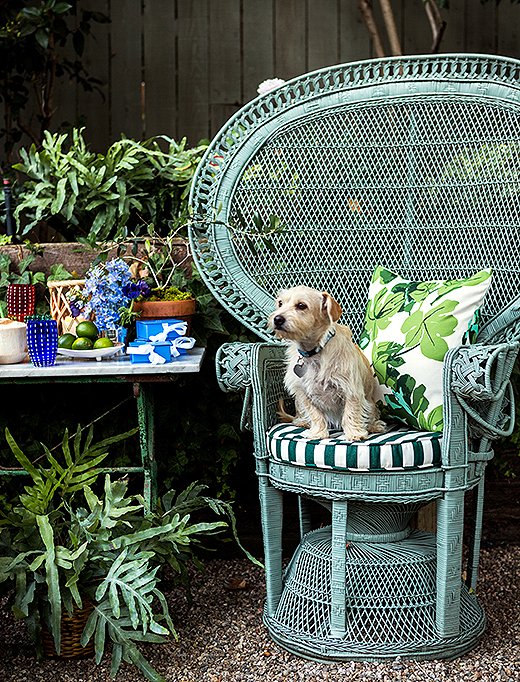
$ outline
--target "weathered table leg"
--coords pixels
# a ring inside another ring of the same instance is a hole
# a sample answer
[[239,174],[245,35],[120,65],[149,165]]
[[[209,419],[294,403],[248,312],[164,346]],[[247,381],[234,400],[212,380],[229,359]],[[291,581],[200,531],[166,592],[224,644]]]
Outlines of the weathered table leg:
[[157,499],[157,469],[154,444],[155,440],[154,423],[154,407],[152,386],[141,383],[133,383],[133,391],[137,401],[137,405],[140,445],[144,479],[143,493],[145,504],[148,509],[154,509]]

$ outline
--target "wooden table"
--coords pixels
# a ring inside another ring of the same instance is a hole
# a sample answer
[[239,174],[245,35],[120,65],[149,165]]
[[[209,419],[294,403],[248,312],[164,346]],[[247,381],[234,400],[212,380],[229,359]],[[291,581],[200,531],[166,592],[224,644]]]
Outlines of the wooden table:
[[[115,471],[123,473],[138,472],[144,475],[143,496],[149,509],[155,505],[157,494],[156,461],[154,442],[154,404],[152,388],[154,383],[174,381],[179,374],[199,373],[204,354],[204,348],[195,348],[184,355],[179,356],[171,362],[160,365],[142,364],[132,364],[129,357],[121,354],[115,357],[99,361],[74,359],[58,356],[56,364],[50,367],[35,367],[31,362],[8,365],[0,365],[0,384],[40,384],[63,383],[132,383],[133,394],[137,401],[137,413],[140,437],[141,467],[107,468],[107,471]],[[0,475],[18,473],[10,469],[0,469]]]

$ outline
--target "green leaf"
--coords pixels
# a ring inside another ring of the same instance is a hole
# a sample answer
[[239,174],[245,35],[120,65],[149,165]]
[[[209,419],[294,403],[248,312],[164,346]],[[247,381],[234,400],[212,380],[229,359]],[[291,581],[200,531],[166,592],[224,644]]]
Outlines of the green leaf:
[[106,629],[106,621],[103,619],[98,619],[96,624],[97,626],[95,630],[94,641],[95,655],[96,665],[100,663],[104,654],[105,645]]
[[383,288],[375,296],[368,304],[365,323],[365,329],[371,338],[376,338],[379,329],[385,329],[390,325],[392,316],[401,311],[405,299],[403,292],[393,292]]
[[68,10],[72,9],[72,5],[66,2],[57,2],[54,6],[54,12],[57,14],[63,14],[67,12]]
[[30,461],[20,449],[7,428],[5,430],[5,436],[8,444],[15,457],[22,467],[31,477],[36,483],[42,483],[42,476],[38,470]]
[[446,295],[452,291],[463,287],[474,286],[478,285],[488,280],[492,275],[491,269],[487,269],[478,272],[467,278],[456,280],[450,280],[443,282],[439,289],[439,298]]
[[99,616],[98,609],[94,608],[85,625],[80,641],[82,646],[85,647],[88,643],[93,635],[96,629],[97,623]]
[[397,275],[394,273],[380,266],[375,270],[373,277],[373,281],[379,281],[384,284],[387,284],[396,279]]
[[45,561],[46,573],[45,577],[48,590],[48,596],[50,607],[50,625],[55,645],[56,651],[59,655],[61,648],[61,594],[60,590],[58,569],[55,560],[54,534],[53,529],[48,517],[38,515],[36,519],[41,537],[44,543],[46,550],[46,559]]
[[61,210],[65,201],[66,195],[66,190],[67,178],[63,178],[58,181],[56,188],[56,196],[54,200],[51,205],[51,214],[58,214]]
[[35,36],[36,40],[41,47],[45,50],[47,50],[49,43],[49,31],[43,28],[41,28],[36,31]]
[[374,344],[372,348],[372,363],[374,371],[380,383],[389,387],[392,387],[398,377],[397,368],[403,365],[405,361],[399,354],[403,351],[404,345],[394,342],[383,342]]
[[110,673],[112,678],[115,678],[119,669],[122,660],[123,650],[123,646],[119,643],[115,642],[112,648],[111,671]]
[[444,339],[452,334],[457,325],[457,320],[451,313],[459,304],[455,301],[446,300],[438,306],[425,312],[419,310],[411,314],[403,323],[401,330],[405,335],[405,343],[408,349],[419,346],[424,356],[434,360],[442,361],[448,349],[448,345]]
[[443,426],[443,407],[444,406],[440,405],[430,411],[426,416],[426,424],[425,426],[428,430],[442,432]]

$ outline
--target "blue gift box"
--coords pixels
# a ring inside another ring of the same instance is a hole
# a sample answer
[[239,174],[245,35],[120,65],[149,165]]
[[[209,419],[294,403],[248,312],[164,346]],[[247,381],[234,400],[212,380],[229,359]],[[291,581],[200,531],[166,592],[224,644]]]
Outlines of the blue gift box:
[[171,346],[170,342],[153,343],[146,339],[138,339],[128,344],[127,352],[131,357],[131,364],[163,364],[172,360],[171,351]]
[[[185,335],[187,330],[187,323],[182,320],[170,318],[164,319],[149,319],[136,321],[136,334],[138,339],[148,339],[157,342],[162,342],[180,337]],[[160,338],[151,338],[159,335]]]

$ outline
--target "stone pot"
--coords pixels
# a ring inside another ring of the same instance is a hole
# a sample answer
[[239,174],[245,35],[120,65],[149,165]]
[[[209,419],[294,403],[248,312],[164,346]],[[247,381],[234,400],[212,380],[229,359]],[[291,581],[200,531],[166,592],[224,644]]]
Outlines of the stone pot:
[[27,355],[27,347],[26,324],[22,322],[16,321],[6,318],[0,318],[0,364],[14,364],[19,363],[25,360]]

